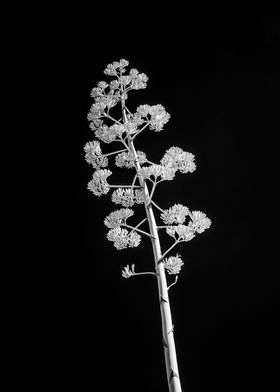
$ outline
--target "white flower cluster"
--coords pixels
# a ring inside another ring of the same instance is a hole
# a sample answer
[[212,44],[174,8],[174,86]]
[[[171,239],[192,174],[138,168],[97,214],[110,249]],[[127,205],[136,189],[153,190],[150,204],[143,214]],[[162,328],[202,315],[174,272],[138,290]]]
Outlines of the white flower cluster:
[[117,188],[112,194],[112,202],[123,205],[125,207],[130,207],[134,205],[135,203],[140,204],[144,203],[144,195],[142,189],[122,188]]
[[143,73],[139,73],[137,69],[132,68],[129,73],[130,74],[124,75],[125,71],[126,73],[126,68],[129,64],[128,60],[122,59],[118,62],[116,61],[108,65],[104,71],[104,74],[111,76],[116,76],[119,78],[114,81],[114,88],[118,88],[121,86],[127,90],[137,90],[146,88],[148,79],[147,75]]
[[153,176],[155,181],[156,181],[159,176],[163,180],[171,180],[174,178],[176,170],[172,168],[166,166],[154,164],[146,167],[142,167],[138,172],[139,176],[143,178],[143,179],[147,179]]
[[190,223],[191,227],[198,233],[202,233],[203,232],[207,229],[210,228],[212,222],[211,221],[206,215],[206,214],[200,211],[193,211],[190,215],[192,221]]
[[103,194],[107,194],[109,190],[109,185],[107,182],[107,177],[109,177],[112,173],[110,170],[106,169],[99,169],[99,170],[94,171],[92,180],[88,183],[88,187],[87,188],[95,194],[93,195],[100,196]]
[[181,224],[177,225],[179,226],[171,226],[166,229],[166,233],[175,239],[179,241],[185,241],[185,242],[189,241],[195,237],[195,233],[192,227]]
[[127,60],[123,59],[122,59],[118,62],[116,61],[112,63],[107,65],[106,69],[104,70],[104,74],[111,76],[118,76],[118,74],[121,74],[125,72],[126,70],[126,68],[125,67],[129,65],[129,62]]
[[167,272],[171,275],[175,275],[179,273],[183,264],[184,264],[179,254],[175,255],[177,256],[172,256],[164,260],[164,266],[167,270]]
[[131,271],[129,265],[126,266],[122,271],[122,275],[124,278],[128,278],[134,275],[135,273],[135,266],[136,265],[132,264],[131,269]]
[[181,148],[177,147],[171,147],[171,148],[167,150],[160,162],[161,162],[161,164],[180,171],[181,173],[185,173],[189,172],[192,173],[196,168],[196,166],[194,162],[194,155],[188,152],[183,151]]
[[84,147],[85,155],[85,159],[87,163],[92,164],[93,168],[98,169],[108,166],[108,158],[103,156],[101,151],[100,144],[97,140],[92,142],[88,142]]
[[168,122],[170,118],[170,114],[166,112],[165,108],[161,105],[160,104],[156,105],[140,105],[137,109],[137,114],[135,117],[135,121],[138,121],[138,125],[141,121],[141,118],[145,120],[141,122],[148,122],[149,124],[149,128],[158,132],[162,130],[164,125]]
[[107,238],[107,239],[114,242],[114,246],[119,250],[129,247],[136,247],[140,244],[141,238],[139,234],[134,231],[128,232],[127,230],[120,227],[116,227],[108,231]]
[[115,228],[121,225],[126,223],[126,220],[134,214],[134,212],[132,209],[126,208],[121,208],[123,209],[116,210],[112,212],[104,219],[104,223],[107,227],[111,228]]
[[119,227],[123,224],[126,224],[126,220],[134,214],[133,210],[126,208],[114,211],[107,216],[104,221],[104,224],[111,229],[107,234],[107,239],[114,242],[114,246],[119,250],[129,247],[136,247],[140,244],[141,236],[133,230],[130,232],[124,228]]
[[[135,160],[132,153],[128,152],[124,152],[117,154],[115,158],[115,162],[116,166],[120,167],[133,168]],[[138,161],[140,165],[146,162],[147,161],[145,153],[141,151],[136,151],[137,155]]]
[[104,124],[98,128],[95,129],[95,136],[99,139],[105,143],[109,144],[110,143],[117,140],[118,137],[121,137],[124,132],[125,132],[125,128],[123,124],[113,124],[112,126],[108,127],[108,126]]
[[187,214],[188,216],[190,212],[188,208],[189,207],[184,206],[180,204],[175,204],[175,205],[168,209],[163,212],[160,216],[164,223],[168,225],[177,224],[181,224],[185,222]]
[[[199,232],[199,234],[203,232],[211,226],[211,221],[206,215],[206,214],[200,211],[195,211],[187,213],[192,220],[187,225],[179,224],[176,226],[170,226],[166,228],[166,233],[171,236],[175,239],[179,241],[189,241],[194,238],[195,234]],[[169,218],[168,212],[165,217]]]

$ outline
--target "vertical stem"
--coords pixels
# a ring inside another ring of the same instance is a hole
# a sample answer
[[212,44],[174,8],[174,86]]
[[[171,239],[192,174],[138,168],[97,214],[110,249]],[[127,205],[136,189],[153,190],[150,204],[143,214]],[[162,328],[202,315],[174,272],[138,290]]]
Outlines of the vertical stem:
[[[151,238],[156,272],[157,273],[158,289],[162,326],[163,341],[167,376],[167,380],[169,388],[169,392],[182,392],[179,375],[175,343],[173,329],[173,325],[166,278],[163,262],[158,263],[162,256],[160,243],[155,219],[148,189],[146,183],[143,179],[139,178],[140,184],[143,188],[145,200],[145,207],[150,229],[150,234],[155,238]],[[128,139],[129,148],[135,159],[135,167],[137,172],[141,169],[133,143],[130,137]],[[124,121],[127,121],[125,111],[125,104],[122,100],[123,115]]]

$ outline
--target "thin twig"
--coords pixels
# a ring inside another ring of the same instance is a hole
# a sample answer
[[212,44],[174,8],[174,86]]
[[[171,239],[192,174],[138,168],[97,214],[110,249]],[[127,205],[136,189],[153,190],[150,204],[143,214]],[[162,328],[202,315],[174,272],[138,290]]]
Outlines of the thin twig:
[[169,290],[171,286],[172,286],[176,284],[178,279],[178,275],[176,275],[175,280],[174,282],[167,287],[167,290]]
[[122,125],[120,121],[117,120],[110,115],[106,113],[105,112],[105,117],[109,118],[110,119],[116,123],[120,125]]
[[136,225],[135,228],[137,228],[141,226],[144,222],[148,220],[148,218],[144,218],[141,222]]
[[176,244],[180,242],[177,240],[175,240],[175,241],[165,252],[162,256],[161,259],[163,259],[172,248],[176,245],[178,245]]
[[147,163],[149,163],[153,165],[157,165],[158,164],[149,160],[146,160]]
[[[157,205],[153,200],[151,200],[151,204],[153,204],[159,211],[164,212],[164,210]],[[157,228],[160,228],[165,226],[157,226]]]
[[137,177],[137,172],[135,175],[131,186],[133,187],[136,181],[138,176]]
[[102,158],[103,157],[116,154],[119,153],[127,151],[126,149],[121,149],[123,150],[119,150],[112,152],[104,154],[102,154]]
[[157,183],[156,181],[153,181],[153,184],[151,192],[149,196],[151,202]]
[[131,226],[127,224],[122,224],[122,226],[132,229],[137,231],[150,237],[151,238],[155,239],[155,237],[148,233],[142,230],[135,227]]
[[152,272],[141,272],[139,273],[133,273],[132,277],[133,276],[138,275],[151,274],[156,276],[159,274]]
[[132,142],[136,137],[137,136],[149,125],[149,122],[148,122],[135,134],[132,138]]
[[142,186],[135,185],[131,186],[133,185],[109,185],[110,188],[142,188]]

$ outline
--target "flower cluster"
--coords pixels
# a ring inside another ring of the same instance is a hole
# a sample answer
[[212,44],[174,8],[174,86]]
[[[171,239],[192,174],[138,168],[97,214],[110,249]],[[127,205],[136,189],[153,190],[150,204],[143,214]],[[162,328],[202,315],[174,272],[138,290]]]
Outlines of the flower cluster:
[[167,227],[166,232],[169,235],[178,241],[185,241],[185,242],[189,241],[195,237],[195,232],[193,228],[192,227],[181,224],[177,225],[179,226],[171,226]]
[[[199,234],[203,232],[211,226],[211,221],[206,215],[206,214],[200,211],[194,211],[192,212],[188,211],[188,215],[189,215],[191,219],[187,226],[182,224],[178,224],[177,226],[171,226],[167,227],[166,232],[168,234],[178,241],[188,241],[195,237],[195,233],[199,233]],[[166,218],[166,223],[168,223],[168,219],[170,217],[172,221],[172,215],[169,216],[168,213],[163,216]],[[179,215],[181,219],[184,217]],[[176,221],[173,222],[176,223]]]
[[153,176],[155,181],[157,181],[157,178],[161,177],[162,180],[171,180],[173,179],[175,174],[175,170],[172,168],[161,165],[154,164],[146,167],[142,167],[138,172],[139,176],[143,178],[144,179],[148,179],[152,176]]
[[99,127],[95,129],[95,136],[99,139],[105,143],[109,144],[110,143],[117,140],[117,138],[120,138],[125,131],[125,128],[123,124],[113,124],[112,126],[108,127],[107,125],[103,124]]
[[162,105],[158,104],[159,105],[140,105],[137,109],[137,114],[135,117],[135,121],[139,123],[148,122],[149,124],[149,128],[158,132],[162,130],[164,125],[168,122],[170,118],[170,114],[166,112],[165,108]]
[[189,207],[184,206],[180,204],[176,204],[170,208],[166,210],[160,215],[165,224],[169,225],[176,224],[181,224],[185,222],[187,214],[188,216],[190,212],[188,208]]
[[88,187],[87,188],[95,194],[93,195],[100,196],[103,194],[107,194],[109,190],[109,185],[107,182],[107,177],[109,177],[112,173],[110,170],[106,169],[99,169],[99,170],[94,171],[92,180],[88,183]]
[[140,244],[141,238],[139,234],[134,231],[128,232],[129,231],[118,226],[108,231],[107,238],[110,241],[114,242],[114,246],[119,250],[129,247],[136,247]]
[[113,76],[117,76],[120,74],[121,74],[125,73],[126,69],[125,66],[126,68],[129,64],[128,60],[122,59],[118,62],[116,61],[112,63],[107,65],[106,69],[104,70],[104,74],[106,75]]
[[[115,158],[115,162],[116,166],[120,167],[133,168],[135,160],[133,154],[129,152],[124,152],[117,154]],[[137,154],[138,162],[140,165],[146,162],[147,161],[145,153],[141,151],[137,151],[136,154]]]
[[92,164],[93,168],[98,169],[108,166],[108,158],[103,156],[101,151],[100,144],[97,140],[92,142],[88,142],[84,147],[85,155],[85,160],[90,164]]
[[143,73],[139,73],[137,69],[132,68],[128,74],[124,75],[126,71],[126,68],[129,64],[128,60],[122,59],[118,62],[116,61],[108,65],[104,71],[104,74],[111,76],[116,76],[119,78],[114,81],[114,88],[121,86],[125,89],[129,90],[130,89],[137,90],[146,88],[147,83],[148,79],[147,75]]
[[136,265],[132,264],[131,269],[131,271],[129,266],[128,264],[125,268],[124,266],[124,270],[122,270],[122,275],[124,278],[128,278],[134,275],[135,271],[135,266]]
[[120,204],[124,206],[125,207],[130,207],[134,205],[135,203],[140,204],[144,203],[144,195],[142,189],[122,188],[117,188],[112,194],[112,201],[116,204]]
[[171,275],[175,275],[179,273],[183,264],[184,264],[179,254],[175,255],[177,256],[172,256],[164,260],[164,266],[167,270],[167,272]]
[[196,168],[196,166],[194,162],[194,155],[188,152],[183,151],[181,148],[177,147],[170,147],[166,152],[161,160],[161,164],[172,168],[176,170],[178,170],[182,173],[186,173],[188,172],[192,173]]
[[112,212],[105,218],[104,223],[107,227],[111,228],[115,228],[121,225],[126,223],[126,220],[134,214],[134,211],[131,209],[127,208],[123,208],[119,210],[117,210]]
[[200,211],[193,211],[190,215],[192,221],[189,223],[190,227],[198,233],[202,233],[203,232],[207,229],[210,228],[212,222],[211,221],[206,215],[206,214]]

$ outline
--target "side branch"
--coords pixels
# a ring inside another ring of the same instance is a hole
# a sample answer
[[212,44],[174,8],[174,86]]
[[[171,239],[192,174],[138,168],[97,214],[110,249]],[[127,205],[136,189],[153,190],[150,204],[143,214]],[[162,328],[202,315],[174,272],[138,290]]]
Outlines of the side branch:
[[109,184],[107,185],[111,188],[139,188],[137,189],[142,188],[142,186],[132,185],[109,185]]
[[176,275],[175,280],[174,282],[167,287],[167,290],[171,289],[169,288],[176,284],[178,279],[178,275]]
[[119,150],[112,152],[104,154],[102,154],[102,157],[104,157],[116,154],[127,151],[127,149],[123,149]]
[[172,248],[176,246],[180,241],[176,240],[175,241],[165,252],[158,261],[157,264],[158,262],[158,264],[162,262],[165,256],[170,252]]
[[123,224],[120,226],[126,227],[132,229],[132,231],[137,231],[150,237],[151,238],[155,239],[155,237],[148,233],[142,230],[135,227],[131,226],[127,224]]

